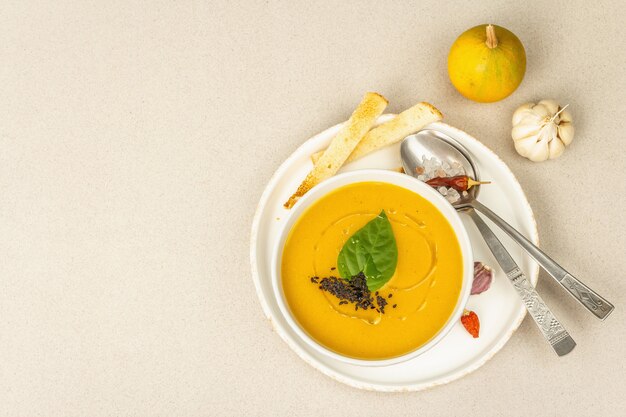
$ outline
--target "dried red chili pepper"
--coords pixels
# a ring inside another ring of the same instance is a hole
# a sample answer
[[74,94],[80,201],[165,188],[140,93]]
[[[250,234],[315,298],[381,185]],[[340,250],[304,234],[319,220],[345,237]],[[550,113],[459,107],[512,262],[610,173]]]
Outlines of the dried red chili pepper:
[[491,182],[483,181],[476,181],[468,176],[460,175],[462,176],[448,177],[435,177],[425,182],[433,187],[438,187],[442,186],[447,187],[451,187],[459,191],[465,191],[474,186],[480,184],[488,184]]
[[479,336],[480,323],[477,315],[474,311],[465,310],[461,318],[461,322],[467,331],[471,334],[473,338],[478,338]]

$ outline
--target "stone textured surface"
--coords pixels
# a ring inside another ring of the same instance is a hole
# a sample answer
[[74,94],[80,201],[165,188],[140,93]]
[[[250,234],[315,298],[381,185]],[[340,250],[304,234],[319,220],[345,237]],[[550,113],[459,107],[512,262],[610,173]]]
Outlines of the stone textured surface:
[[[626,408],[624,249],[626,245],[624,128],[625,2],[547,1],[402,2],[220,1],[141,2],[115,0],[106,2],[4,2],[0,18],[0,415],[15,416],[203,416],[354,415],[545,416],[623,415]],[[538,288],[579,344],[573,354],[558,360],[542,341],[528,318],[504,349],[480,370],[454,383],[427,392],[386,395],[355,390],[327,378],[298,359],[274,333],[264,319],[249,275],[249,226],[262,189],[278,165],[306,138],[347,118],[365,90],[379,91],[391,100],[388,110],[396,113],[422,99],[434,103],[446,114],[446,121],[471,133],[497,152],[517,175],[536,213],[543,248],[617,305],[617,311],[603,324],[577,306],[554,283],[542,278]],[[500,103],[484,105],[468,102],[453,89],[446,76],[446,52],[457,35],[470,26],[494,22],[513,30],[524,41],[528,56],[528,73],[518,92]],[[560,160],[536,165],[516,155],[509,136],[510,116],[518,104],[543,97],[570,103],[577,129],[575,141]]]

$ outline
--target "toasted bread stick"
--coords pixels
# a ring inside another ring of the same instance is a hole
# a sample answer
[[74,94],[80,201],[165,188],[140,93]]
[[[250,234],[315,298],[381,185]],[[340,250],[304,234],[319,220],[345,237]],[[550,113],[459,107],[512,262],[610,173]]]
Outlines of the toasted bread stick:
[[[346,161],[347,164],[371,152],[399,141],[409,135],[418,131],[430,123],[442,120],[443,116],[440,111],[430,104],[425,102],[421,102],[399,114],[391,120],[376,127],[369,131],[356,147]],[[311,159],[314,163],[323,155],[324,150],[311,155]]]
[[297,200],[313,187],[322,181],[334,175],[344,163],[387,106],[388,102],[382,95],[375,93],[366,93],[365,97],[354,111],[349,119],[332,140],[329,146],[324,153],[315,164],[313,168],[295,192],[284,205],[287,209],[293,207]]

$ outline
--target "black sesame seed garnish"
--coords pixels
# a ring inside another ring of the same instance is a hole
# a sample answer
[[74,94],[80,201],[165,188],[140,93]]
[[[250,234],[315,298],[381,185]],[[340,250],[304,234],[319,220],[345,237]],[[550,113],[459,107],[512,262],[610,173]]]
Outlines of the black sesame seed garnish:
[[336,270],[336,267],[331,267],[330,270],[332,271]]
[[395,304],[391,307],[394,308],[398,307],[397,306],[397,304]]
[[388,298],[392,298],[393,294],[391,292],[388,296]]
[[355,304],[355,310],[361,309],[366,310],[373,306],[374,301],[368,288],[367,287],[367,280],[364,274],[362,272],[348,280],[332,276],[323,278],[319,282],[319,288],[335,296],[341,301]]
[[384,309],[387,304],[387,300],[384,298],[380,296],[376,296],[376,301],[381,312],[382,313],[384,314]]
[[[335,296],[340,300],[339,305],[354,304],[356,312],[360,309],[365,310],[375,310],[380,313],[385,314],[384,310],[388,302],[384,297],[380,296],[377,290],[373,297],[367,285],[367,279],[362,271],[348,280],[332,276],[319,279],[319,277],[311,277],[311,282],[317,284],[319,289],[327,292]],[[395,303],[392,308],[397,308]],[[393,297],[389,293],[388,298]]]

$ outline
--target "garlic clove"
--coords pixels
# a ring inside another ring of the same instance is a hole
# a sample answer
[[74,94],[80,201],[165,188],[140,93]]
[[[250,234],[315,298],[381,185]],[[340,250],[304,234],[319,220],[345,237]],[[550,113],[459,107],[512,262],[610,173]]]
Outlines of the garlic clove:
[[543,119],[549,119],[554,113],[550,112],[550,110],[548,106],[543,104],[539,103],[533,107],[533,111],[537,116],[538,118]]
[[515,147],[515,152],[516,152],[525,158],[528,158],[528,147],[524,147],[523,144],[518,143],[520,142],[514,142],[513,144]]
[[529,115],[533,115],[532,110],[533,104],[531,103],[527,103],[522,105],[514,112],[514,113],[512,117],[512,125],[516,125],[520,123],[522,119]]
[[551,159],[555,159],[561,156],[565,150],[565,146],[561,140],[557,138],[555,138],[549,142],[549,158]]
[[530,136],[537,135],[540,133],[541,127],[539,124],[533,123],[522,123],[524,124],[519,124],[513,127],[511,135],[514,140],[521,139]]
[[559,109],[559,105],[555,100],[549,99],[545,99],[547,100],[542,100],[537,104],[544,106],[548,111],[548,115],[553,115],[557,113]]
[[545,118],[542,117],[538,115],[531,111],[529,111],[521,118],[518,124],[518,125],[525,124],[542,124],[545,122]]
[[549,157],[549,147],[547,141],[539,141],[536,145],[529,149],[529,153],[526,157],[534,162],[541,162],[547,160]]
[[561,122],[567,122],[572,123],[573,121],[573,119],[571,113],[566,109],[561,112],[560,117]]
[[565,146],[567,146],[572,142],[574,135],[574,127],[572,123],[568,122],[561,122],[558,127],[558,136],[562,141]]
[[514,146],[518,154],[524,157],[528,157],[529,152],[531,147],[526,145],[523,141],[518,141],[520,142],[514,142]]
[[535,162],[539,162],[547,160],[549,157],[549,148],[550,136],[546,134],[546,129],[542,129],[539,135],[536,136],[536,141],[534,145],[529,150],[527,157],[531,160]]
[[475,261],[474,264],[474,276],[471,291],[471,295],[475,295],[480,294],[484,292],[489,289],[492,283],[493,279],[493,272],[492,268],[486,265],[481,262]]
[[516,150],[521,156],[528,157],[538,141],[538,135],[532,135],[522,138],[518,139],[514,141],[514,145]]
[[520,113],[516,119],[519,122],[513,125],[514,126],[522,124],[541,124],[545,122],[545,119],[540,116],[536,114],[531,110],[527,110],[527,111]]

